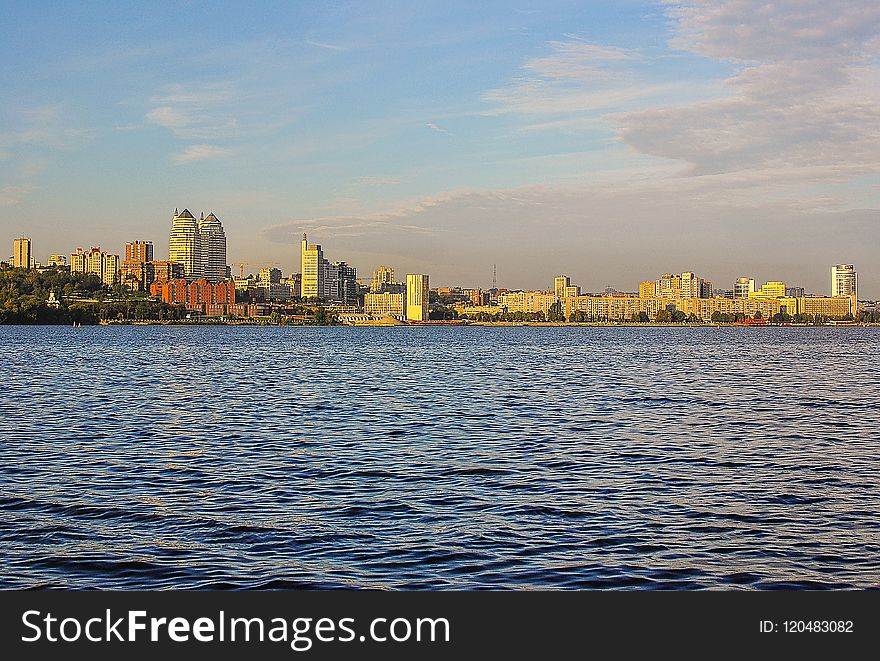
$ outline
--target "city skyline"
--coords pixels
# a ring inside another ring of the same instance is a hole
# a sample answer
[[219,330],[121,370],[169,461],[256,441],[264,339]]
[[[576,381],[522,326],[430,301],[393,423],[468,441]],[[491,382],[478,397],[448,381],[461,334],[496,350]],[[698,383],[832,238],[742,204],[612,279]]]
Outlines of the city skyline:
[[[138,275],[129,267],[150,263],[167,270],[167,278],[172,277],[172,264],[177,277],[196,280],[206,277],[211,283],[233,278],[231,264],[225,264],[226,245],[224,228],[212,211],[206,218],[203,211],[198,220],[187,209],[175,208],[168,239],[170,261],[154,261],[154,246],[151,240],[127,241],[124,249],[125,259],[94,246],[86,252],[79,246],[71,256],[71,270],[98,273],[108,286],[116,276],[124,283],[129,276],[133,282],[144,280],[144,273]],[[632,289],[607,287],[594,289],[584,288],[583,296],[598,293],[671,298],[729,298],[825,296],[821,289],[811,291],[800,284],[768,279],[759,287],[761,280],[747,275],[737,277],[729,288],[726,283],[703,278],[692,271],[662,273],[656,280],[642,280]],[[394,268],[382,264],[368,275],[342,261],[329,262],[319,244],[309,244],[305,232],[300,242],[299,257],[300,270],[292,269],[287,273],[291,283],[296,277],[301,296],[352,303],[359,285],[374,293],[386,290],[380,283],[393,284]],[[862,296],[859,285],[861,279],[853,264],[838,263],[830,267],[829,296],[855,296],[857,300],[878,300]],[[497,291],[554,292],[557,298],[582,295],[582,285],[571,285],[571,275],[555,275],[552,288],[516,287],[500,286]],[[20,266],[23,245],[31,266],[43,266],[34,256],[30,237],[20,237],[13,240],[13,256],[6,262],[11,266]],[[215,242],[214,258],[210,259],[200,249],[205,233]],[[46,266],[66,266],[66,254],[51,254]],[[443,283],[442,287],[474,288],[481,291],[491,289],[474,283]],[[248,275],[262,280],[264,272],[277,271],[279,279],[283,274],[281,269],[267,268]],[[99,256],[101,267],[89,267],[88,257],[90,253]],[[115,266],[109,276],[105,274],[104,260],[111,257]],[[240,266],[250,265],[275,266],[276,262],[241,262]],[[197,271],[188,271],[188,263],[201,265]],[[217,247],[218,236],[222,247]],[[181,230],[181,222],[187,225]]]
[[[289,249],[304,232],[321,237],[362,274],[389,263],[402,273],[431,273],[432,281],[488,287],[496,264],[500,282],[511,288],[533,289],[563,270],[589,290],[636,290],[641,274],[691,270],[727,284],[746,273],[760,281],[777,279],[825,292],[828,264],[862,264],[859,288],[866,299],[880,296],[880,270],[872,268],[878,233],[878,47],[880,12],[874,3],[592,3],[560,2],[514,8],[496,2],[474,7],[437,4],[340,5],[326,12],[309,3],[254,12],[233,6],[206,13],[201,5],[158,5],[145,17],[140,9],[97,4],[80,9],[52,7],[56,20],[45,26],[40,3],[10,6],[0,31],[3,57],[0,147],[0,232],[32,237],[38,261],[78,245],[122,246],[133,237],[151,237],[164,260],[162,222],[172,199],[215,211],[226,225],[230,263],[272,260],[293,273],[298,255]],[[198,49],[169,35],[169,24],[176,34],[198,35]]]

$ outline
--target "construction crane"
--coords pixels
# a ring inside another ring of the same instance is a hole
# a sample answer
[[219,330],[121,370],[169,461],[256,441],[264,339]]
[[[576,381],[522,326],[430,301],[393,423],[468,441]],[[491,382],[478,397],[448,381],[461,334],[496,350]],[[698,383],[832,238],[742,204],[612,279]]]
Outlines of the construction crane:
[[251,266],[271,266],[279,264],[278,262],[261,262],[247,261],[245,262],[240,262],[240,278],[243,278],[244,269],[246,265]]

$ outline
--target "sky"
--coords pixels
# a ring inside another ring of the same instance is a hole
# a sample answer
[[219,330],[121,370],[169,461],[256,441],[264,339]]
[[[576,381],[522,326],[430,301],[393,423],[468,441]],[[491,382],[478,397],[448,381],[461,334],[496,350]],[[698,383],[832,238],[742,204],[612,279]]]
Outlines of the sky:
[[833,2],[808,0],[701,2],[431,2],[91,3],[5,2],[0,37],[0,243],[30,235],[37,260],[95,245],[121,253],[127,240],[153,240],[157,259],[165,259],[174,208],[217,213],[227,232],[229,262],[274,262],[286,273],[299,271],[299,242],[304,231],[331,261],[346,260],[365,278],[380,264],[430,275],[432,285],[491,287],[494,264],[500,288],[548,288],[561,272],[586,289],[636,291],[640,281],[688,269],[726,289],[741,275],[829,294],[831,264],[854,263],[859,272],[861,298],[880,298],[880,4],[874,0]]

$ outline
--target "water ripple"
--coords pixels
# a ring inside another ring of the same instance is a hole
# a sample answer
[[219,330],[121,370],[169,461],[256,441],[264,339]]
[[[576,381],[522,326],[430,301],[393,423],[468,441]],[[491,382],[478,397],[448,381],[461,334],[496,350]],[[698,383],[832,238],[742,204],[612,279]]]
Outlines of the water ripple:
[[3,432],[0,447],[0,588],[389,589],[834,589],[880,587],[880,453],[876,438],[880,386],[874,375],[879,331],[871,328],[494,328],[0,327]]

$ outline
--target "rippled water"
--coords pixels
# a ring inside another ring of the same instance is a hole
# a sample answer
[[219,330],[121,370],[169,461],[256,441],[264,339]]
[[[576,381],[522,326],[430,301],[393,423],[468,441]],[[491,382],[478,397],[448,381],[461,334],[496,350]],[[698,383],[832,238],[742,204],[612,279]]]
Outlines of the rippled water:
[[875,587],[880,585],[880,465],[876,350],[880,328],[508,328],[0,327],[2,440],[0,453],[0,587],[209,588],[676,588]]

